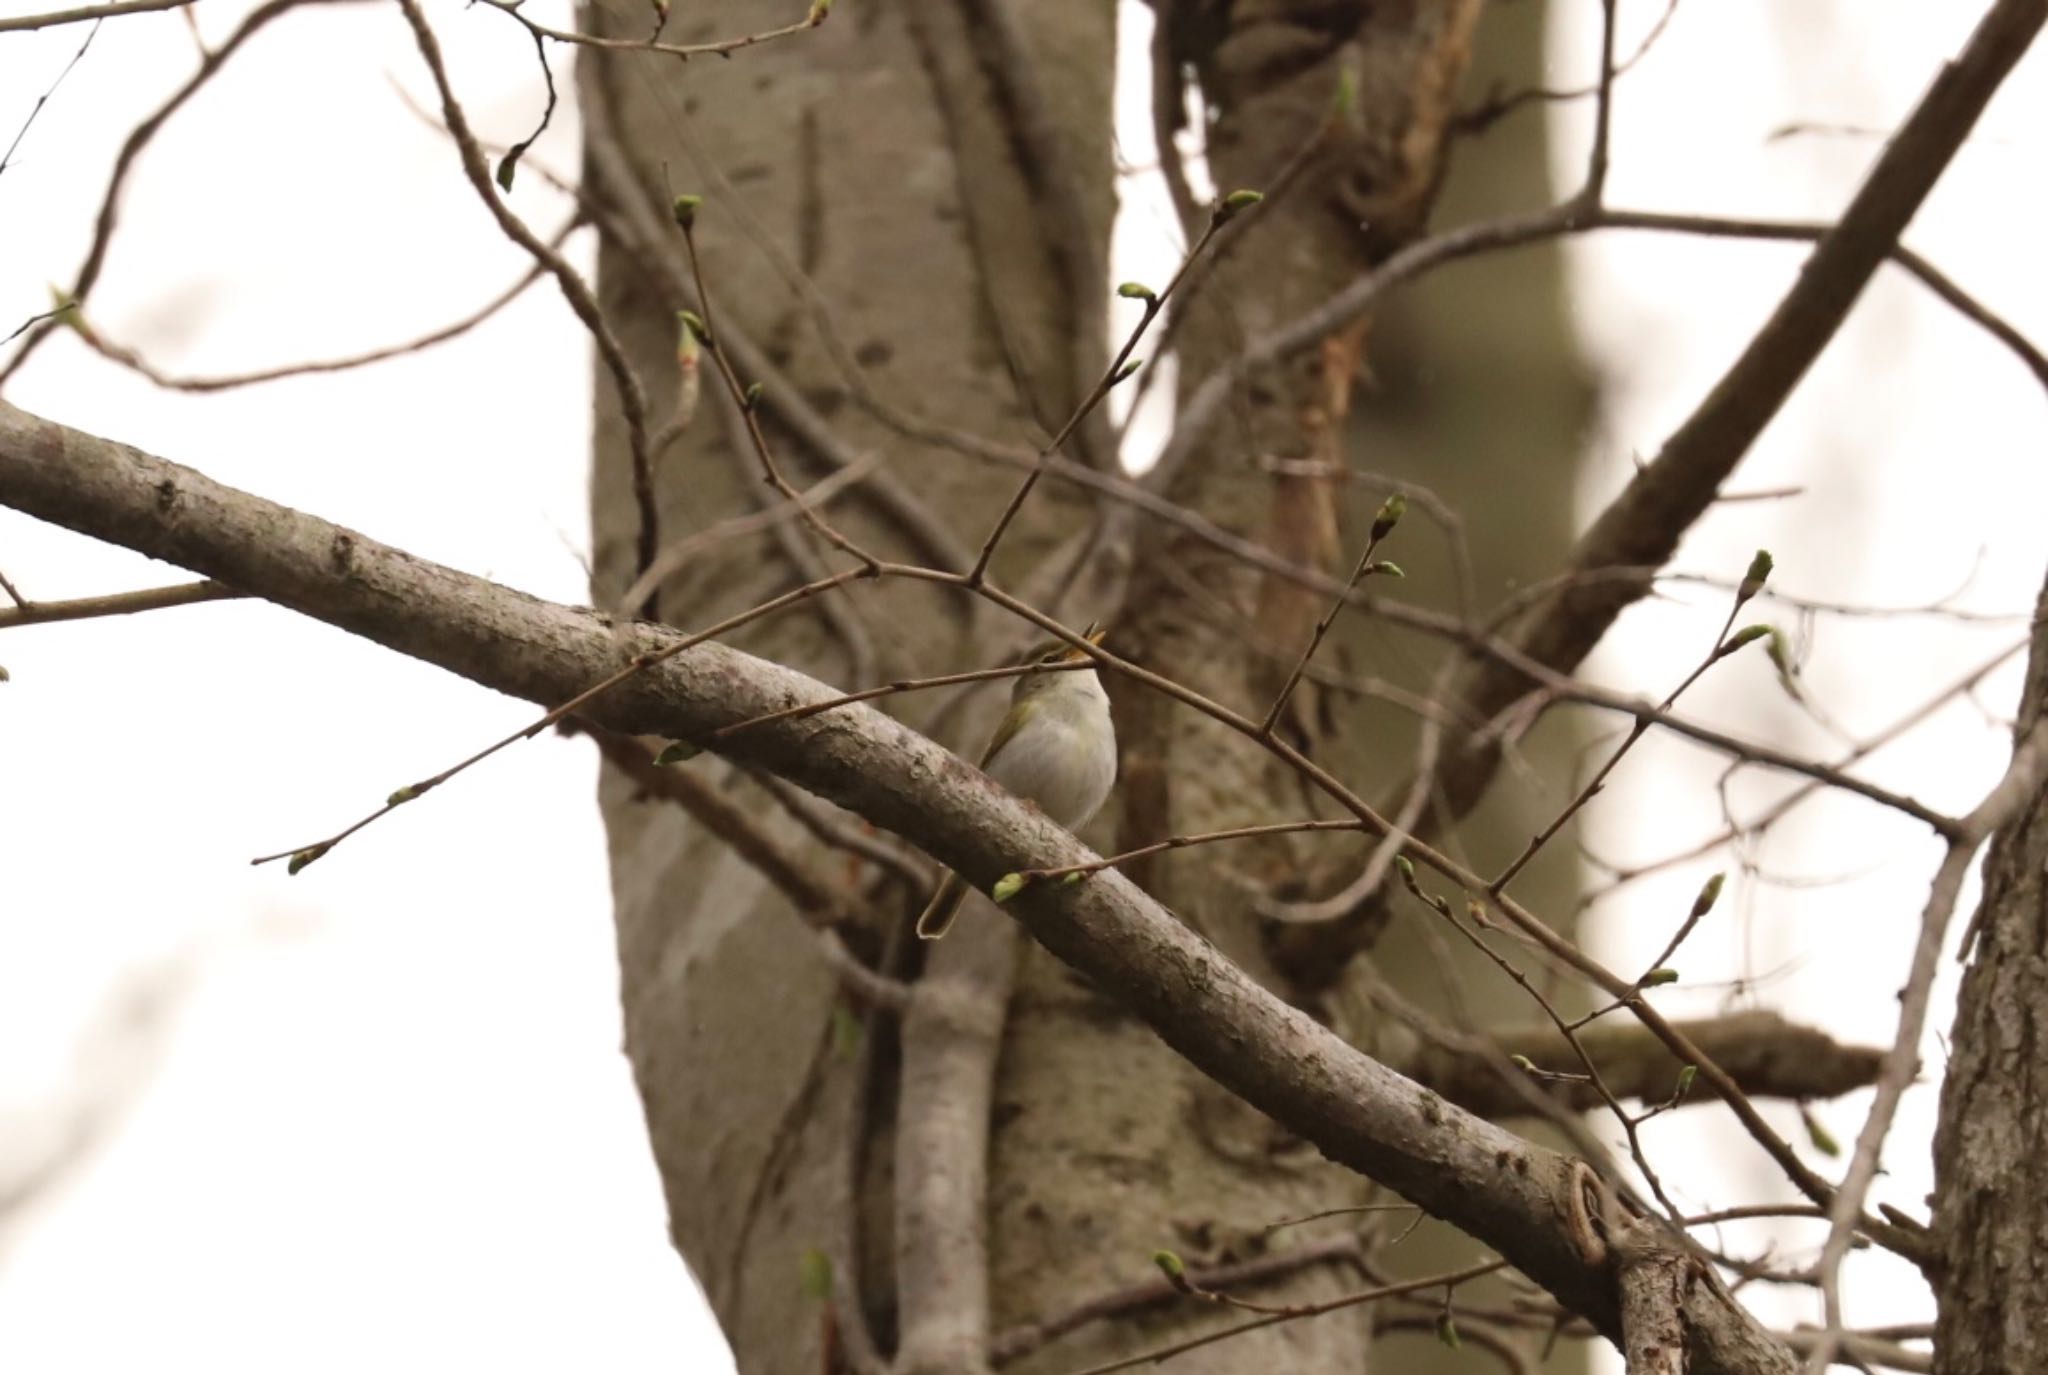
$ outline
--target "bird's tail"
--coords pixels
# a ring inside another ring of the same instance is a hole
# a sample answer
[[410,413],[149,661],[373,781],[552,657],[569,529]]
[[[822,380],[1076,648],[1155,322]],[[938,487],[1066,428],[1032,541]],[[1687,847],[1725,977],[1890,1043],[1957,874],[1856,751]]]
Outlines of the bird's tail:
[[936,940],[944,936],[951,926],[968,891],[967,886],[956,874],[948,872],[928,905],[917,920],[916,931],[919,938],[926,940]]

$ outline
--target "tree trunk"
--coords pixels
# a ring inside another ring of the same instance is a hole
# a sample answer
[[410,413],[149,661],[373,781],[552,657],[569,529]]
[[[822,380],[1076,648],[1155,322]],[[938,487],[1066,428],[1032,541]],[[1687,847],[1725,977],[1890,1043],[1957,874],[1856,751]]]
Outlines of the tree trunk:
[[[1363,1201],[1370,1189],[1207,1080],[977,899],[928,960],[890,929],[841,926],[839,936],[891,976],[956,990],[984,1016],[854,1014],[787,902],[708,829],[610,770],[601,789],[611,838],[627,1036],[679,1247],[698,1273],[745,1371],[813,1371],[860,1358],[866,1337],[910,1369],[974,1369],[990,1341],[1008,1370],[1065,1371],[1215,1325],[1228,1316],[1193,1302],[1096,1323],[1044,1344],[1025,1327],[1150,1276],[1162,1248],[1199,1267],[1296,1252],[1340,1258],[1290,1267],[1269,1296],[1300,1303],[1359,1286],[1345,1246],[1356,1217],[1270,1234],[1274,1221]],[[876,1],[795,40],[680,69],[637,56],[585,64],[591,177],[611,221],[637,226],[638,245],[607,242],[599,268],[605,301],[669,413],[678,307],[705,313],[728,352],[753,347],[850,449],[886,452],[887,468],[832,508],[834,522],[884,553],[945,560],[918,540],[918,510],[970,554],[1017,479],[892,432],[858,403],[787,266],[814,282],[840,344],[884,399],[981,436],[1037,443],[1071,410],[1101,357],[1103,277],[1113,184],[1108,139],[1113,7]],[[1265,187],[1305,156],[1197,297],[1178,339],[1187,383],[1365,270],[1424,224],[1478,4],[1432,7],[1284,6],[1163,8],[1176,66],[1200,72],[1218,185]],[[1274,475],[1267,457],[1336,460],[1362,333],[1250,386],[1168,493],[1208,518],[1318,566],[1337,567],[1342,485]],[[1202,547],[1146,530],[1114,626],[1121,651],[1237,706],[1261,710],[1287,665],[1241,652],[1236,620],[1256,616],[1284,646],[1303,644],[1322,601],[1250,576]],[[914,586],[862,583],[744,631],[740,646],[843,683],[937,673],[999,662],[1014,632],[965,602]],[[1242,741],[1115,685],[1124,758],[1113,828],[1123,842],[1301,814],[1300,789]],[[672,539],[757,505],[758,465],[707,367],[699,416],[659,462],[663,532]],[[661,590],[665,618],[695,628],[816,575],[823,549],[794,523],[706,555]],[[1273,961],[1240,890],[1215,884],[1209,854],[1132,874],[1276,991],[1311,996]],[[1363,1369],[1373,1333],[1364,1309],[1269,1329],[1182,1357],[1178,1369]],[[600,600],[629,583],[636,519],[620,422],[600,401],[595,499]],[[992,567],[999,584],[1028,591],[1092,523],[1072,489],[1043,483]],[[809,842],[756,785],[707,757],[687,766],[785,845]],[[771,386],[763,412],[780,461],[799,485],[831,471]],[[974,1228],[948,1228],[946,1199],[977,1194],[981,1163],[944,1150],[987,1120],[985,1286]],[[697,192],[710,310],[694,298],[666,212],[670,192]],[[1306,851],[1276,844],[1231,850],[1221,864],[1266,886],[1282,885]],[[744,6],[693,6],[669,34],[686,43],[745,27]],[[946,731],[965,753],[986,729],[992,693]],[[922,727],[933,723],[937,695],[883,700]],[[800,1280],[830,1264],[836,1294],[823,1308]],[[869,890],[894,915],[922,897],[898,884]],[[1103,463],[1101,432],[1082,432],[1076,457]],[[1291,730],[1316,738],[1313,713],[1295,713]],[[849,892],[872,875],[846,865]]]
[[[1979,1375],[2048,1369],[2048,1148],[2048,790],[2043,791],[1994,837],[1984,862],[1982,902],[1973,922],[1974,950],[1962,983],[1942,1091],[1935,1151],[1934,1231],[1938,1247],[1936,1375]],[[2036,629],[2015,737],[2025,738],[2048,702],[2048,589],[2036,608]]]

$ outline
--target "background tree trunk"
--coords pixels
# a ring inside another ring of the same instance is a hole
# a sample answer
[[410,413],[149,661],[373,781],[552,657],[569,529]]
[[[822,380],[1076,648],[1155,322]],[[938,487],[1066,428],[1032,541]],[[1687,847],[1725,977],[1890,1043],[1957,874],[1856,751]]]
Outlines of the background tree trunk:
[[[763,241],[795,260],[875,391],[945,423],[1002,440],[1040,440],[1072,407],[1099,349],[1112,183],[1108,138],[1113,6],[863,5],[802,39],[682,71],[634,57],[586,63],[592,179],[619,217],[643,222],[641,252],[606,245],[603,293],[668,413],[676,307],[694,307],[665,211],[670,192],[697,192],[715,331],[755,343],[854,449],[881,446],[893,478],[970,552],[1016,479],[888,432],[854,402],[800,291],[779,273]],[[831,970],[800,935],[786,901],[704,828],[609,770],[602,792],[612,846],[627,1034],[677,1237],[747,1371],[813,1371],[838,1333],[798,1282],[806,1254],[834,1258],[886,1349],[903,1337],[891,1289],[895,1141],[905,1038],[932,1030],[871,1016],[855,1039]],[[1168,1247],[1194,1265],[1233,1263],[1358,1232],[1356,1217],[1270,1234],[1275,1220],[1366,1201],[1372,1191],[1212,1084],[1065,967],[972,903],[924,976],[967,968],[984,994],[1013,984],[993,1089],[987,1215],[991,1322],[996,1333],[1152,1275],[1151,1253]],[[1184,384],[1328,295],[1423,228],[1478,15],[1477,1],[1410,11],[1345,6],[1338,26],[1313,5],[1231,15],[1211,6],[1161,6],[1162,33],[1214,112],[1208,151],[1219,187],[1266,186],[1301,162],[1204,289],[1179,334]],[[1168,491],[1179,502],[1296,559],[1342,572],[1364,531],[1358,495],[1332,478],[1278,473],[1268,459],[1348,461],[1350,393],[1365,364],[1362,331],[1249,387]],[[1113,621],[1121,652],[1226,701],[1263,707],[1322,609],[1322,599],[1264,582],[1193,542],[1142,531],[1132,580]],[[1428,390],[1427,417],[1389,396],[1402,442],[1368,447],[1365,467],[1400,467],[1389,449],[1465,455],[1459,474],[1419,464],[1426,483],[1479,474],[1485,434],[1520,434],[1517,538],[1490,539],[1485,595],[1552,557],[1567,533],[1571,444],[1584,393],[1561,340],[1554,277],[1516,261],[1540,339],[1510,371],[1517,401],[1477,424],[1451,388]],[[1203,721],[1116,686],[1123,778],[1098,844],[1298,816],[1304,799],[1268,758]],[[742,636],[741,646],[839,682],[934,673],[999,661],[1011,633],[965,603],[918,587],[862,585]],[[1364,1004],[1326,997],[1340,964],[1305,978],[1217,868],[1295,896],[1318,851],[1280,843],[1175,858],[1132,874],[1270,987],[1342,1020]],[[661,460],[663,528],[672,538],[752,507],[762,484],[708,376],[697,421]],[[665,618],[697,626],[814,576],[819,552],[795,526],[701,561],[663,589]],[[1372,1332],[1357,1312],[1279,1326],[1181,1359],[1181,1369],[1364,1369]],[[600,600],[629,582],[634,513],[621,426],[600,402],[595,500]],[[1219,1321],[1197,1304],[1081,1330],[1006,1369],[1068,1370]],[[1041,485],[994,567],[999,582],[1023,587],[1091,522],[1070,488]],[[870,484],[834,508],[834,520],[885,552],[906,547],[906,527]],[[691,764],[771,834],[797,844],[802,834],[755,786],[707,758]],[[1540,119],[1521,120],[1500,195],[1533,204],[1544,182]],[[891,974],[914,978],[925,952],[904,947],[900,929],[841,933]],[[1299,1302],[1358,1287],[1351,1264],[1302,1268],[1282,1291]],[[770,436],[795,481],[828,472],[771,403]],[[1041,84],[1060,152],[1050,159],[1020,114],[1019,76]],[[1503,46],[1534,79],[1542,14],[1518,6]],[[1339,748],[1311,689],[1289,719],[1296,737]],[[714,5],[677,18],[677,41],[733,31],[733,18]],[[945,735],[966,753],[985,730],[996,694],[985,694]],[[1242,625],[1254,618],[1282,654],[1242,654]],[[1024,27],[1025,71],[996,31],[1003,13]],[[1447,341],[1429,340],[1427,367],[1464,374]],[[888,700],[927,727],[941,698]],[[1393,783],[1406,750],[1359,775]],[[921,895],[895,886],[882,899],[907,912]],[[1486,335],[1489,363],[1514,347]],[[1535,410],[1562,420],[1532,435]],[[1090,263],[1098,291],[1076,300]]]

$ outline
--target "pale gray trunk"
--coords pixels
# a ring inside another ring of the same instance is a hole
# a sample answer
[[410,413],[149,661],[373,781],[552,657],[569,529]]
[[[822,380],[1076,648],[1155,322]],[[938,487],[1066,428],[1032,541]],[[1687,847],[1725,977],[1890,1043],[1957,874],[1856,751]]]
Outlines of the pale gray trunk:
[[[894,1164],[972,1173],[975,1163],[921,1155],[946,1068],[975,1060],[975,1031],[871,1015],[857,1044],[835,1036],[836,979],[782,897],[699,823],[609,771],[602,791],[613,852],[627,1035],[679,1246],[701,1279],[746,1371],[812,1371],[848,1335],[798,1282],[807,1252],[853,1260],[876,1343],[930,1369],[983,1325],[998,1336],[1150,1275],[1155,1250],[1214,1265],[1342,1239],[1356,1218],[1269,1236],[1274,1220],[1366,1199],[1366,1181],[1325,1161],[1189,1068],[1144,1028],[1033,945],[1020,946],[987,908],[968,910],[923,976],[961,979],[991,1002],[1002,1053],[990,1093],[986,1279],[904,1271],[906,1284],[954,1283],[957,1325],[899,1300],[892,1227],[930,1222]],[[641,57],[586,62],[592,179],[615,219],[634,220],[668,266],[609,244],[600,265],[605,299],[668,412],[680,241],[664,222],[669,191],[697,192],[716,327],[761,348],[854,452],[881,446],[890,477],[971,552],[1016,476],[892,434],[851,398],[808,309],[760,247],[771,240],[815,283],[844,345],[882,396],[981,435],[1034,443],[1061,420],[1101,352],[1100,299],[1075,304],[1075,285],[1103,261],[1113,188],[1108,140],[1113,7],[871,0],[802,38],[679,69]],[[1211,156],[1222,186],[1269,186],[1329,116],[1344,69],[1357,81],[1358,105],[1218,271],[1182,334],[1184,377],[1198,378],[1246,337],[1284,322],[1420,230],[1438,179],[1441,139],[1467,58],[1474,3],[1353,13],[1358,33],[1335,33],[1313,4],[1204,29],[1190,7],[1166,20],[1219,112]],[[1339,437],[1361,337],[1251,389],[1175,485],[1177,499],[1300,560],[1335,568],[1348,540],[1340,485],[1275,479],[1262,457],[1346,457]],[[1283,672],[1188,595],[1186,574],[1297,645],[1320,605],[1151,531],[1123,607],[1068,606],[1077,621],[1112,610],[1122,649],[1237,705],[1261,706]],[[1255,750],[1117,688],[1124,779],[1098,844],[1297,815],[1300,793]],[[740,645],[840,682],[981,667],[1013,633],[954,594],[868,583],[740,634]],[[1237,889],[1215,881],[1212,864],[1271,883],[1299,868],[1306,851],[1276,844],[1139,869],[1136,876],[1271,986],[1296,995]],[[763,485],[708,377],[698,419],[660,461],[663,528],[670,539],[754,506]],[[664,618],[690,628],[792,586],[824,565],[817,545],[793,528],[715,551],[663,589]],[[1364,1310],[1271,1329],[1181,1358],[1181,1370],[1363,1370],[1372,1332]],[[1190,1303],[1081,1328],[1005,1368],[1068,1370],[1218,1323],[1208,1307]],[[630,580],[635,519],[619,422],[600,403],[596,492],[600,598]],[[1042,485],[994,570],[1019,587],[1092,515],[1068,488]],[[832,517],[883,552],[930,559],[895,509],[863,496],[842,499]],[[790,846],[812,843],[758,789],[706,756],[688,765]],[[1302,1267],[1267,1295],[1301,1302],[1359,1286],[1352,1263]],[[1013,58],[990,27],[1003,14],[1022,24],[1040,98],[991,76]],[[750,8],[693,4],[669,30],[681,42],[746,28]],[[841,932],[861,956],[904,978],[919,972],[897,930]],[[827,472],[769,406],[770,434],[795,482]],[[906,1075],[904,1043],[930,1033],[957,1037]],[[872,892],[906,923],[920,895],[894,884]],[[970,749],[993,701],[987,694],[948,739]],[[1033,143],[1032,109],[1053,116],[1059,156]],[[907,696],[890,705],[922,725],[939,701]],[[828,870],[865,885],[874,875],[834,854]]]

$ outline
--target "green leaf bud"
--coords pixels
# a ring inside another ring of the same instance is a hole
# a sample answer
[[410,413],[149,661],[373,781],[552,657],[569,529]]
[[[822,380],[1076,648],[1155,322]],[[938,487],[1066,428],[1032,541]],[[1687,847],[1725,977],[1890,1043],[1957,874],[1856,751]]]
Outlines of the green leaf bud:
[[833,1269],[830,1259],[822,1249],[812,1247],[805,1250],[800,1258],[799,1267],[800,1286],[805,1297],[818,1302],[827,1301],[831,1297],[833,1282]]
[[1263,192],[1241,188],[1226,195],[1216,208],[1212,218],[1219,226],[1264,200]]
[[325,842],[296,851],[290,858],[287,868],[288,874],[295,875],[325,855],[331,847],[330,843]]
[[1384,539],[1395,527],[1407,509],[1407,502],[1403,495],[1397,492],[1388,496],[1379,509],[1370,529],[1370,539],[1374,542]]
[[1746,626],[1736,631],[1724,641],[1716,654],[1716,658],[1725,657],[1770,634],[1772,630],[1771,625],[1758,623]]
[[1772,557],[1767,550],[1757,550],[1737,590],[1736,603],[1738,607],[1752,598],[1763,589],[1773,570],[1774,565]]

